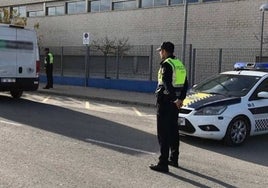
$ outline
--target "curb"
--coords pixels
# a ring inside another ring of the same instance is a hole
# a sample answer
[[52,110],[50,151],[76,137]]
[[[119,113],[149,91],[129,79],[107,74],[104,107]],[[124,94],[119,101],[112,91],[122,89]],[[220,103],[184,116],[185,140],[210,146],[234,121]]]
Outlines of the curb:
[[73,97],[77,98],[86,99],[90,99],[98,101],[103,101],[117,103],[124,104],[128,104],[140,106],[149,107],[155,107],[155,104],[153,104],[142,102],[133,101],[120,99],[110,98],[100,97],[92,96],[88,96],[76,94],[65,93],[53,92],[53,90],[47,91],[40,89],[39,89],[35,92],[43,94],[47,94],[59,96]]

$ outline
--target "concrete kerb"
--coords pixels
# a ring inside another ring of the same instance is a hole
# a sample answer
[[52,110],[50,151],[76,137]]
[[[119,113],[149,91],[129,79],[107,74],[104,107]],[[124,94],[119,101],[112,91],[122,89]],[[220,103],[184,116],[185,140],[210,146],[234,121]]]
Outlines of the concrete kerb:
[[[83,94],[72,93],[70,92],[58,91],[55,89],[48,89],[50,90],[42,89],[42,88],[40,85],[39,88],[37,91],[39,93],[53,95],[60,96],[73,97],[83,99],[93,100],[98,101],[103,101],[117,103],[124,104],[128,104],[140,106],[151,107],[155,107],[155,105],[151,100],[147,102],[143,101],[139,101],[131,100],[124,98],[118,98],[97,96],[87,95],[86,93],[80,92]],[[121,95],[126,95],[126,91],[122,91],[123,94]],[[119,93],[121,92],[119,91],[118,91]],[[57,89],[57,86],[56,87]]]

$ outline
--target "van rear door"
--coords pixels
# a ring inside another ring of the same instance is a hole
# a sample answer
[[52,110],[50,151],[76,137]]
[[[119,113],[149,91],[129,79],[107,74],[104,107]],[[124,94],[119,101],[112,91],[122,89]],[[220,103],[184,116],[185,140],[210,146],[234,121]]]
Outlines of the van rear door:
[[17,51],[14,47],[14,42],[16,42],[16,29],[12,29],[8,27],[1,27],[0,32],[0,76],[1,78],[6,77],[16,77],[17,61],[16,51]]
[[35,50],[37,50],[37,46],[36,35],[34,31],[33,30],[21,29],[18,28],[17,31],[17,58],[17,67],[16,74],[17,72],[17,77],[24,78],[32,78],[36,76],[36,54]]

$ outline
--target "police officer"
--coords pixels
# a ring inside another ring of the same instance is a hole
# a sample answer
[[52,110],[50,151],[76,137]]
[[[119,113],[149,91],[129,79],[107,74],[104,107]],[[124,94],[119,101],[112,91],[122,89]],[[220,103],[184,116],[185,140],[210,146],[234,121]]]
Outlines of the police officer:
[[47,84],[44,88],[44,89],[48,89],[53,88],[53,65],[54,59],[53,55],[49,50],[49,48],[45,48],[45,61],[44,61],[47,79]]
[[170,42],[163,42],[161,46],[157,49],[159,52],[161,60],[160,67],[158,74],[158,85],[156,90],[157,102],[157,133],[158,141],[160,146],[160,150],[159,163],[150,165],[150,169],[161,172],[168,172],[169,170],[168,165],[178,167],[179,145],[179,132],[177,123],[179,110],[183,103],[184,98],[185,99],[188,86],[186,75],[186,70],[182,62],[173,55],[174,51],[174,44]]

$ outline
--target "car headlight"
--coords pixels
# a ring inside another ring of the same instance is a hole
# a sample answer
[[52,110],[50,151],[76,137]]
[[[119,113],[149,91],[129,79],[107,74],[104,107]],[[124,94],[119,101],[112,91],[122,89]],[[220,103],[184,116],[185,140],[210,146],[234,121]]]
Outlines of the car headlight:
[[227,106],[225,105],[221,105],[223,106],[208,106],[200,109],[195,112],[195,115],[218,115],[222,113],[226,110]]

